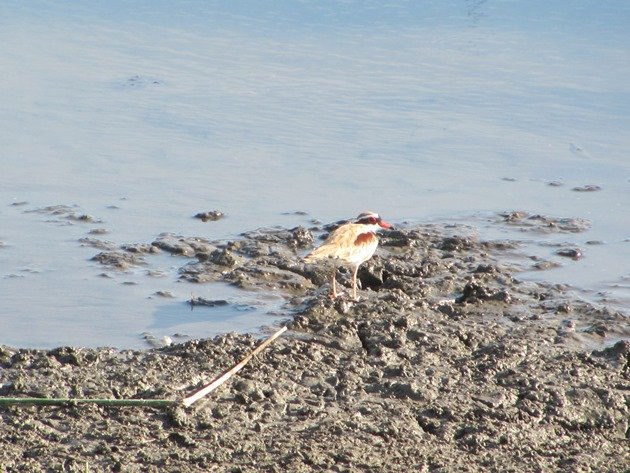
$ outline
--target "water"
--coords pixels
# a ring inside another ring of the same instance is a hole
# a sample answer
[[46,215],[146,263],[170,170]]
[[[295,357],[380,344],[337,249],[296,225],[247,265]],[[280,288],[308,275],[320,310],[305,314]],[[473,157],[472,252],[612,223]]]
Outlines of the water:
[[[329,222],[372,208],[393,222],[456,219],[478,223],[481,234],[502,233],[478,216],[516,209],[560,217],[579,217],[592,221],[589,233],[558,236],[581,246],[590,239],[605,242],[585,249],[585,258],[530,277],[567,282],[592,295],[604,291],[621,306],[628,301],[630,149],[630,4],[624,1],[562,3],[489,1],[355,3],[351,2],[189,2],[83,2],[78,6],[49,1],[4,1],[0,7],[0,277],[0,344],[45,347],[64,345],[146,347],[142,334],[206,336],[229,330],[252,331],[277,319],[282,302],[216,285],[193,286],[175,282],[177,261],[161,259],[162,278],[149,278],[141,271],[102,278],[103,268],[88,260],[97,252],[76,242],[95,226],[109,230],[104,238],[115,243],[147,243],[164,231],[218,239],[267,225],[294,226],[312,217]],[[23,211],[61,203],[102,220],[101,224],[47,222],[47,215]],[[231,309],[209,308],[207,321],[185,305],[192,291],[203,297],[230,299]],[[229,217],[206,225],[190,216],[216,207]],[[574,192],[571,188],[591,184],[602,186],[599,192]],[[173,292],[173,300],[153,296],[159,289]],[[283,215],[294,210],[308,211],[309,217]]]

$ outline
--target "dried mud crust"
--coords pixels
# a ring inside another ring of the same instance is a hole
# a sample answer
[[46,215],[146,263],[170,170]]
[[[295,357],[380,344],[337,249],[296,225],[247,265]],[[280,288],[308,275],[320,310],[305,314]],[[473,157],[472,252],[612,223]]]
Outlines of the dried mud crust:
[[[329,276],[327,270],[304,266],[299,253],[314,244],[314,235],[307,228],[263,230],[244,234],[240,240],[223,243],[163,235],[150,245],[114,250],[99,262],[113,266],[144,263],[157,248],[182,256],[181,278],[197,282],[230,281],[243,287],[283,292],[293,305],[292,329],[210,397],[189,409],[86,407],[0,407],[0,471],[429,471],[625,471],[629,463],[630,346],[627,315],[577,300],[563,286],[521,282],[505,256],[517,246],[514,242],[480,242],[462,227],[436,225],[389,232],[375,257],[360,270],[361,301],[330,300],[322,286]],[[0,348],[0,396],[32,396],[178,399],[233,365],[259,343],[252,336],[228,334],[211,340],[199,340],[145,352],[62,347],[51,351]],[[350,274],[341,273],[339,279],[347,285]]]

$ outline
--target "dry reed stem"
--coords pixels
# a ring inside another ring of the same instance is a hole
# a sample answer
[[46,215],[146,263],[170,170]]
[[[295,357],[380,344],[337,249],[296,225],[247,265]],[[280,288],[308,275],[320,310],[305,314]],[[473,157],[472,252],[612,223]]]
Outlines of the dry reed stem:
[[283,333],[288,329],[284,326],[261,344],[232,368],[206,386],[186,398],[182,399],[181,403],[186,407],[190,406],[213,391],[225,382],[232,376],[243,368],[252,358],[263,350]]

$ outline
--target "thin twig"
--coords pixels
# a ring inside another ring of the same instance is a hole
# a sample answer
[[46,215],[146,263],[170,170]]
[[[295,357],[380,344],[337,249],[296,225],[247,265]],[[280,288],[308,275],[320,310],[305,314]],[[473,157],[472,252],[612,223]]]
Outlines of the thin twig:
[[238,363],[218,378],[198,391],[180,401],[186,407],[188,407],[214,390],[245,366],[252,358],[263,350],[278,337],[288,329],[284,326],[261,344]]

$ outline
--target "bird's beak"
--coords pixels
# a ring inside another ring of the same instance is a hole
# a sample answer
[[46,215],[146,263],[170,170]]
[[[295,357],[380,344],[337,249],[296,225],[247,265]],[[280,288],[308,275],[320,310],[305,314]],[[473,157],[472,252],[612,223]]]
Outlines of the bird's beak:
[[387,229],[391,228],[391,224],[383,220],[379,220],[378,224],[379,224],[382,228]]

